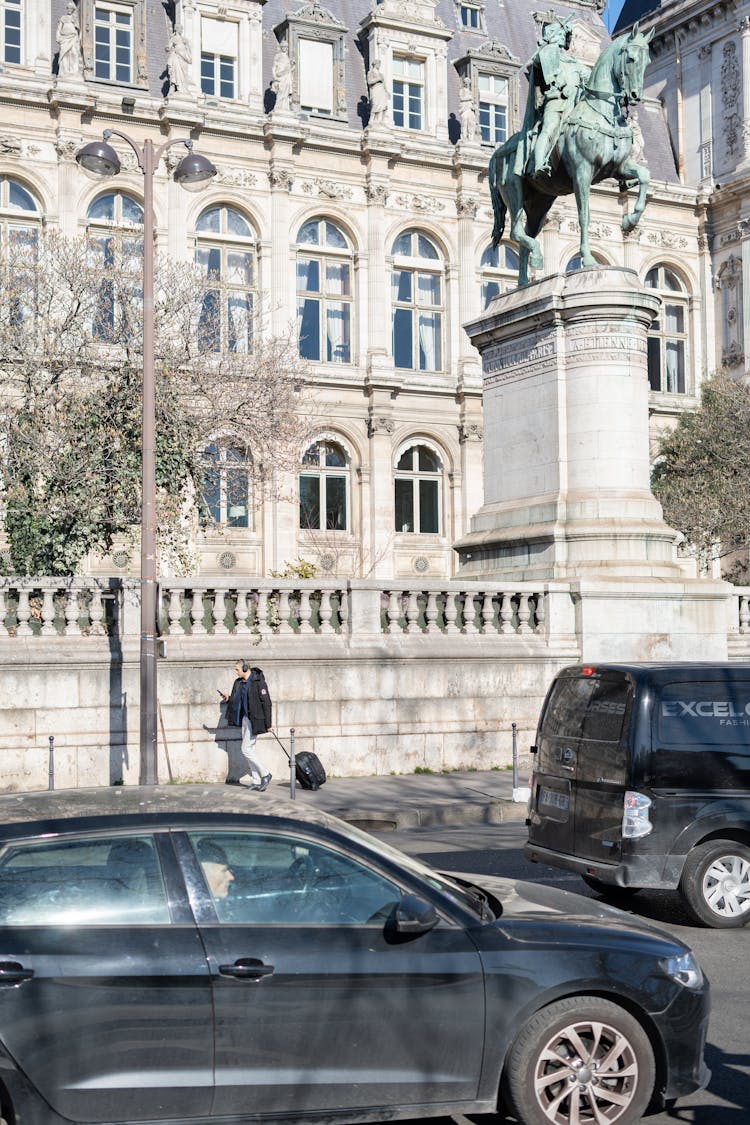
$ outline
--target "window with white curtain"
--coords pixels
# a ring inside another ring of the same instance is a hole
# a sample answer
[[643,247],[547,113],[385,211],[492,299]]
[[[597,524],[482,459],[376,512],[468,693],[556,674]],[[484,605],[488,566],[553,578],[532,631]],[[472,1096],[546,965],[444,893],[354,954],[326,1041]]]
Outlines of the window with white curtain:
[[298,90],[300,109],[332,114],[333,108],[334,43],[308,39],[300,37],[298,41]]
[[441,522],[442,463],[436,452],[425,444],[414,444],[402,452],[396,464],[394,485],[395,491],[395,529],[397,533],[441,534]]
[[[196,223],[195,262],[209,283],[203,296],[198,327],[199,342],[205,350],[249,353],[252,347],[256,283],[256,242],[255,233],[249,221],[238,209],[228,205],[216,205],[203,210]],[[213,280],[217,283],[215,289],[210,285]]]
[[230,528],[247,529],[252,528],[252,514],[250,477],[251,459],[246,450],[226,440],[209,442],[203,451],[202,459],[204,468],[203,481],[203,499],[205,510],[215,524]]
[[488,246],[483,252],[480,263],[481,275],[481,291],[482,309],[486,308],[493,299],[502,293],[517,287],[518,282],[519,258],[515,250],[506,244],[502,243],[496,247]]
[[29,317],[33,317],[35,304],[33,274],[29,275],[24,268],[27,261],[36,259],[39,233],[41,228],[41,216],[35,199],[25,187],[15,180],[0,176],[0,248],[9,248],[7,264],[9,272],[5,285],[4,301],[0,299],[0,320],[6,313],[11,324],[17,328]]
[[336,224],[327,219],[317,218],[304,223],[297,237],[297,258],[296,262],[299,354],[303,358],[318,362],[348,364],[352,362],[352,253],[348,239]]
[[392,277],[393,335],[393,354],[395,368],[432,372],[442,370],[443,264],[441,256],[432,240],[420,231],[413,229],[400,234],[392,246],[393,264]]
[[0,177],[0,244],[6,244],[11,241],[18,242],[36,241],[41,223],[41,217],[37,203],[31,193],[20,182],[8,177]]
[[7,64],[21,64],[21,0],[0,0],[0,60]]
[[302,467],[299,475],[300,529],[315,531],[347,531],[349,527],[349,487],[350,471],[348,458],[342,446],[332,440],[321,440],[310,445],[302,459]]
[[688,298],[683,284],[677,273],[667,265],[658,265],[649,270],[644,281],[645,287],[657,290],[662,298],[661,308],[648,333],[648,371],[650,390],[670,394],[687,394]]
[[209,96],[230,100],[236,98],[238,46],[238,24],[231,21],[201,17],[201,91]]
[[[143,210],[141,204],[124,193],[110,192],[97,197],[90,205],[87,212],[88,253],[90,265],[103,275],[99,285],[98,308],[91,330],[96,339],[105,340],[110,339],[118,325],[118,319],[132,312],[137,315],[135,307],[130,310],[128,293],[135,298],[141,293],[141,282],[143,243]],[[119,326],[126,334],[129,328],[120,320]],[[133,277],[131,287],[127,286],[127,276]],[[137,331],[137,320],[133,319],[133,328]],[[120,279],[126,277],[126,284],[122,286]]]

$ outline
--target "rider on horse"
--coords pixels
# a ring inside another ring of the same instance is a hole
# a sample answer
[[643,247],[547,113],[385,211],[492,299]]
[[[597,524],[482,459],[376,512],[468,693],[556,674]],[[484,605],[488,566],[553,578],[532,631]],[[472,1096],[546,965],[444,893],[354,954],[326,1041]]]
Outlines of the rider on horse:
[[567,20],[544,24],[541,43],[527,66],[529,89],[524,122],[522,128],[526,138],[525,167],[517,169],[530,175],[551,173],[550,159],[565,119],[575,103],[580,86],[589,69],[568,53],[573,31]]

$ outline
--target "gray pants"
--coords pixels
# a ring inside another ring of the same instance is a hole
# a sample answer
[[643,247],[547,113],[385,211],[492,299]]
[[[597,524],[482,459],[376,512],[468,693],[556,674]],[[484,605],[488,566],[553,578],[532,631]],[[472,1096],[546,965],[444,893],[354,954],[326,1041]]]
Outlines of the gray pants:
[[256,755],[255,750],[257,736],[253,733],[249,719],[246,715],[242,720],[242,732],[241,751],[247,763],[253,784],[260,784],[261,780],[268,775],[269,771]]

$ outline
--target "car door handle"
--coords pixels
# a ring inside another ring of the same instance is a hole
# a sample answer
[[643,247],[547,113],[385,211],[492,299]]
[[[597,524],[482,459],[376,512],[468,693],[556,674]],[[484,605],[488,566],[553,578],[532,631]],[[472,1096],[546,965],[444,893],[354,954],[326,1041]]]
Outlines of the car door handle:
[[227,964],[219,965],[219,973],[241,979],[247,979],[256,980],[274,973],[274,965],[268,965],[257,959],[249,958],[238,959],[234,964]]
[[34,974],[33,970],[24,968],[20,963],[12,961],[0,961],[0,984],[13,984],[32,978]]

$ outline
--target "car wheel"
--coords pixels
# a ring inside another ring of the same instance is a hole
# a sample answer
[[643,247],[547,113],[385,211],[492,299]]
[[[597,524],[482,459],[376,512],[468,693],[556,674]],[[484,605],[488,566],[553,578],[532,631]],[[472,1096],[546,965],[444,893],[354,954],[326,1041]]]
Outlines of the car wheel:
[[640,888],[630,887],[625,887],[607,884],[590,875],[585,874],[580,876],[585,884],[607,901],[615,903],[628,901],[638,892]]
[[520,1032],[511,1050],[505,1069],[505,1088],[511,1109],[523,1125],[630,1125],[639,1120],[651,1100],[655,1081],[654,1055],[647,1034],[632,1015],[611,1001],[593,997],[573,997],[553,1003],[536,1014]]
[[738,927],[750,922],[750,847],[728,840],[718,840],[705,843],[694,848],[687,856],[680,883],[680,892],[690,912],[697,921],[714,928]]

